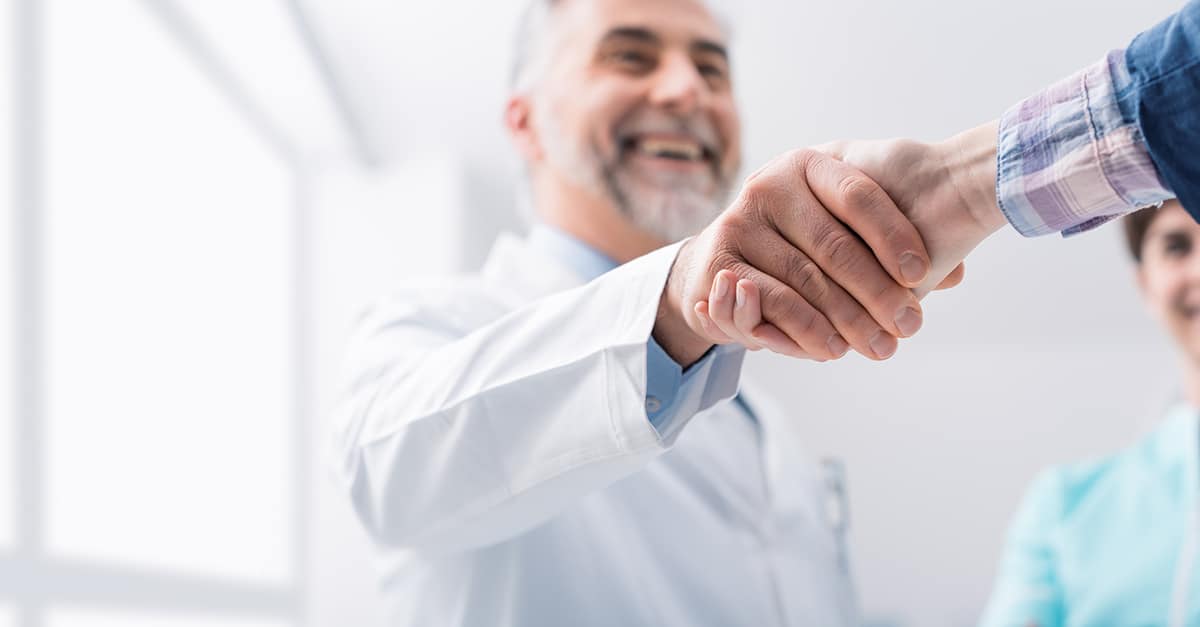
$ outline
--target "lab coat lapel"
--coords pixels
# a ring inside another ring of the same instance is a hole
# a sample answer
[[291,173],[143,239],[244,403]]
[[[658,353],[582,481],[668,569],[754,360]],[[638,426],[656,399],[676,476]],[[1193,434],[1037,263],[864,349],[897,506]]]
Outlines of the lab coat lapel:
[[560,260],[528,245],[527,241],[510,233],[501,233],[497,238],[481,273],[488,279],[510,288],[512,297],[523,303],[584,284],[584,280],[573,272]]

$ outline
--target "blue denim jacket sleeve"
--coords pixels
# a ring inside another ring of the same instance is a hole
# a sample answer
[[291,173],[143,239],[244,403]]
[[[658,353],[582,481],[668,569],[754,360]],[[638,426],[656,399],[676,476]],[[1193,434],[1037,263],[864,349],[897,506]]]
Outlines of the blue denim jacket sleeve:
[[1119,88],[1118,101],[1123,117],[1136,121],[1143,134],[1149,152],[1162,178],[1193,217],[1200,221],[1200,159],[1195,158],[1200,145],[1200,0],[1192,0],[1177,13],[1137,36],[1126,50],[1125,59],[1129,74],[1129,83]]

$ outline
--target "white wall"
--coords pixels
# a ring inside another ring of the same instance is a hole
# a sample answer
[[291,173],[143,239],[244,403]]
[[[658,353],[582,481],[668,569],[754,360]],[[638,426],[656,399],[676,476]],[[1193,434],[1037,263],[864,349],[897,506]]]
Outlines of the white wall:
[[[1173,363],[1169,348],[1140,309],[1114,228],[1076,238],[1026,240],[1006,231],[986,243],[969,262],[966,285],[927,300],[927,328],[885,364],[850,358],[839,364],[814,365],[769,358],[753,360],[748,376],[767,378],[794,406],[816,454],[840,454],[848,462],[857,568],[867,615],[882,621],[933,627],[972,624],[985,600],[1006,522],[1033,473],[1048,464],[1112,450],[1144,428],[1171,392]],[[747,169],[789,148],[841,137],[912,136],[933,140],[998,116],[1010,103],[1092,61],[1179,6],[1174,0],[1140,2],[1015,0],[794,2],[755,0],[734,3],[736,79],[746,125]],[[499,124],[513,2],[397,3],[378,0],[324,0],[312,3],[350,92],[381,151],[391,159],[419,162],[426,153],[458,155],[497,189],[512,189],[516,172]],[[398,205],[386,220],[420,220],[427,207]],[[464,250],[476,251],[491,227],[475,227]]]

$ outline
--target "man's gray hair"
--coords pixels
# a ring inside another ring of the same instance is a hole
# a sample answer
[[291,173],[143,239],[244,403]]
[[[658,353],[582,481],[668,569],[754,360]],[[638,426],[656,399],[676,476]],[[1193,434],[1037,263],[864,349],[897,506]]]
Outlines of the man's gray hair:
[[[539,80],[549,64],[550,57],[548,49],[550,47],[551,23],[567,0],[528,0],[520,15],[515,34],[512,62],[509,79],[510,89],[514,92],[520,92],[528,89]],[[727,14],[722,10],[725,3],[718,0],[701,0],[713,13],[726,37],[730,37],[732,31]]]
[[520,15],[515,34],[512,63],[510,70],[509,83],[510,89],[515,92],[523,91],[529,88],[545,71],[549,56],[546,52],[550,31],[549,24],[565,0],[529,0]]

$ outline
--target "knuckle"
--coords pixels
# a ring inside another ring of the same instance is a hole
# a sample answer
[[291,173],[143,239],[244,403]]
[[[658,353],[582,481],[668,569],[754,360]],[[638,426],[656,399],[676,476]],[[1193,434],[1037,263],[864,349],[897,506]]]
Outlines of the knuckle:
[[738,210],[730,212],[732,218],[739,217],[745,222],[750,222],[752,216],[767,216],[780,204],[783,198],[783,188],[770,176],[760,176],[746,185],[743,189],[738,204]]
[[821,161],[828,156],[811,148],[803,147],[793,149],[787,152],[788,159],[793,165],[802,168],[810,164],[813,164]]
[[798,337],[803,338],[815,338],[819,335],[822,319],[821,315],[813,309],[797,305],[797,307],[791,319],[795,325],[793,333]]
[[786,267],[785,271],[789,283],[797,293],[810,300],[819,301],[824,298],[829,288],[825,275],[818,265],[809,258],[796,255],[789,255],[785,260]]
[[857,238],[844,229],[830,228],[818,235],[817,242],[817,249],[822,258],[826,260],[832,270],[840,272],[846,272],[854,270],[861,261],[861,249]]
[[757,212],[752,204],[751,206],[742,206],[723,212],[714,224],[723,242],[730,247],[735,247],[746,238],[753,229]]
[[900,250],[905,250],[913,248],[914,233],[912,227],[904,222],[900,221],[886,221],[878,225],[879,234],[883,242]]
[[870,301],[863,303],[885,310],[894,310],[903,305],[916,302],[910,290],[892,281],[890,277],[882,281],[869,295]]
[[843,200],[852,210],[878,206],[885,200],[886,195],[883,191],[875,182],[863,175],[854,174],[845,177],[838,182],[838,191]]
[[768,312],[768,320],[801,346],[805,344],[820,340],[824,317],[805,300],[789,290],[783,287],[769,290],[764,293],[764,312]]
[[716,277],[717,273],[723,270],[731,270],[736,271],[740,263],[740,259],[734,251],[729,249],[722,249],[715,252],[710,258],[705,271],[705,275],[711,279]]

